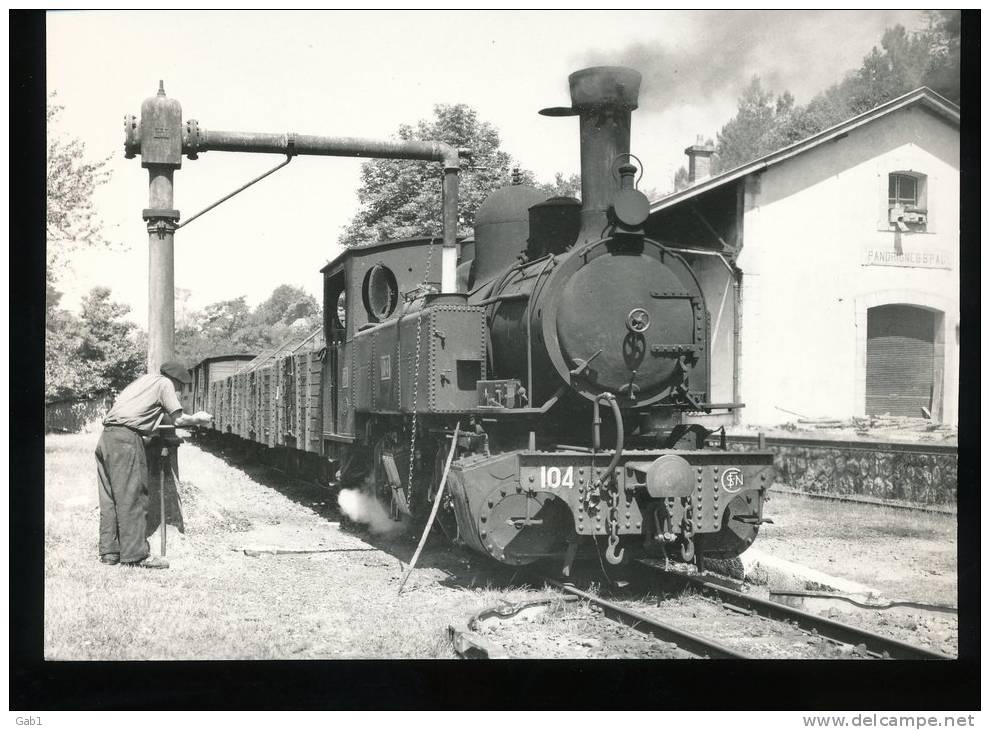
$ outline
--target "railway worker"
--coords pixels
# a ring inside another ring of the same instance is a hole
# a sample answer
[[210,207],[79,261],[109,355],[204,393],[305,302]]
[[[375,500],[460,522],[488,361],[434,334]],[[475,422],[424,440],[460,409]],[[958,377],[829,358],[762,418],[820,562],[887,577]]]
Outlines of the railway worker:
[[148,470],[144,439],[150,437],[164,418],[170,417],[173,424],[179,427],[199,424],[209,420],[208,414],[184,415],[176,390],[184,383],[192,383],[188,370],[174,360],[161,365],[160,374],[145,374],[126,387],[117,397],[103,422],[104,429],[96,449],[100,512],[99,548],[101,562],[110,565],[122,564],[157,569],[169,568],[168,561],[150,554],[150,546],[146,537],[148,501]]

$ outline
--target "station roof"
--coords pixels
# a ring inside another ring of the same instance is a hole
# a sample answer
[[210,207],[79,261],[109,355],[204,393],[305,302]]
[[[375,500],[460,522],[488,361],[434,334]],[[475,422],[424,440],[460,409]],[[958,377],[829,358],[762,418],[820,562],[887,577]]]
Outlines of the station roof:
[[921,106],[957,128],[960,120],[960,107],[927,87],[920,87],[830,128],[750,162],[699,182],[689,187],[666,196],[652,203],[650,207],[650,214],[656,213],[719,187],[753,174],[843,136],[852,130],[870,123],[893,112],[912,106]]

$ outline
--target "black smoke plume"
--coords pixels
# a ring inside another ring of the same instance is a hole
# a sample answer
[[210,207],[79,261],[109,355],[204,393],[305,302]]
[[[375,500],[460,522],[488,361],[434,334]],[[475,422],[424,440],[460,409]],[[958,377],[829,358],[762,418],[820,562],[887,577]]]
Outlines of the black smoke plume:
[[[698,11],[691,14],[692,30],[683,34],[684,39],[666,44],[634,43],[615,51],[595,51],[576,59],[576,68],[599,65],[619,65],[634,68],[643,74],[640,110],[658,112],[673,106],[702,103],[717,96],[737,97],[755,75],[759,75],[765,88],[782,93],[790,83],[791,91],[815,93],[828,84],[839,80],[846,69],[828,67],[827,43],[841,44],[849,41],[842,31],[853,35],[866,18],[860,11],[790,11],[752,10],[748,11]],[[654,22],[664,23],[664,13],[656,13]],[[880,13],[884,21],[894,21],[885,11]],[[876,21],[876,11],[870,11],[871,20]]]

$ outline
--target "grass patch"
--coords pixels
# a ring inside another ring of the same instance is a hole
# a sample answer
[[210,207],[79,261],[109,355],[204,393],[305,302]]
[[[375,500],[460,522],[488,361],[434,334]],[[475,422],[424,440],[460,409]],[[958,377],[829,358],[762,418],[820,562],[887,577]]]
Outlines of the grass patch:
[[[402,567],[416,545],[405,540],[382,545],[336,528],[336,517],[325,514],[327,494],[294,493],[254,467],[237,468],[216,455],[187,444],[180,449],[186,534],[168,529],[168,571],[102,565],[98,559],[98,508],[94,453],[98,434],[53,435],[46,438],[45,529],[45,658],[54,660],[393,658],[455,658],[445,627],[500,600],[530,600],[539,592],[497,585],[471,589],[451,581],[451,574],[464,566],[465,555],[453,556],[445,549],[428,547],[401,597],[396,592]],[[244,547],[274,545],[289,548],[360,548],[364,551],[253,557],[244,555]],[[157,537],[151,537],[152,553],[159,551]]]

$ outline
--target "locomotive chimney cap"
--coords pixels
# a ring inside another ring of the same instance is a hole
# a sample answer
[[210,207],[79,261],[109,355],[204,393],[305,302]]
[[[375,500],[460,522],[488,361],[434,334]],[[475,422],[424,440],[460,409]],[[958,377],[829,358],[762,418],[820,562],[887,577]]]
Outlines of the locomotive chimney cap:
[[541,110],[540,114],[546,116],[575,116],[583,111],[609,107],[630,111],[638,108],[638,99],[642,75],[634,69],[616,66],[600,66],[579,70],[569,76],[570,95],[572,103],[571,107],[552,107]]

